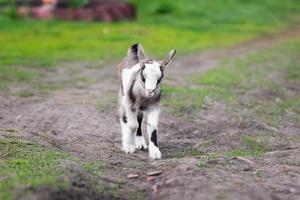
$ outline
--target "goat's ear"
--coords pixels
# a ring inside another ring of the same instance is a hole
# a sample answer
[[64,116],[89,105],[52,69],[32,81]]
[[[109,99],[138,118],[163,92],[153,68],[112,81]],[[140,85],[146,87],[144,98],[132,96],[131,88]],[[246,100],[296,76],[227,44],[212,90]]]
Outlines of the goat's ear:
[[137,43],[135,44],[134,44],[130,47],[129,47],[127,55],[127,58],[131,60],[135,63],[137,63],[144,59],[145,57],[144,49],[143,48],[141,44]]
[[163,66],[166,67],[168,66],[176,53],[176,50],[174,49],[172,49],[168,54],[162,61]]
[[145,55],[144,49],[143,48],[141,44],[138,44],[138,57],[139,61],[144,60],[146,56]]

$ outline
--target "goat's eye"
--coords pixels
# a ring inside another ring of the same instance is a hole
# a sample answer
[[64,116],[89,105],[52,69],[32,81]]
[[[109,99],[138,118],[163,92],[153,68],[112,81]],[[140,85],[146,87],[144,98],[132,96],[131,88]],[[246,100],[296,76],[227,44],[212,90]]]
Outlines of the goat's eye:
[[163,77],[163,73],[162,75],[157,81],[157,85],[160,84],[161,81]]

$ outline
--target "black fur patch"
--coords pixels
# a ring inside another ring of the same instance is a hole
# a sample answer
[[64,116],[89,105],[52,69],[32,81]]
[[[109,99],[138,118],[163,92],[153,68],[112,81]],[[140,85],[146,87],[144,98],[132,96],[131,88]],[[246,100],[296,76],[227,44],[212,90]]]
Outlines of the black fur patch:
[[139,108],[139,110],[144,111],[148,108],[147,107],[143,105],[142,104]]
[[157,130],[156,129],[152,132],[151,136],[151,140],[156,147],[158,147],[157,138]]
[[155,95],[153,96],[155,97],[147,98],[141,98],[141,100],[140,104],[139,109],[143,111],[147,110],[150,106],[154,105],[159,103],[161,96],[161,91],[156,91]]
[[122,119],[124,123],[127,123],[127,117],[125,113],[122,115]]
[[129,98],[133,105],[136,101],[136,98],[134,94],[133,93],[133,89],[135,82],[135,80],[133,80],[129,90]]
[[121,79],[120,84],[121,94],[124,95],[123,84],[122,80]]
[[161,96],[161,90],[156,97],[155,100],[156,102],[160,102]]
[[156,88],[158,85],[158,83],[159,85],[161,81],[164,76],[164,74],[162,66],[160,66],[161,76],[157,81],[157,83]]
[[141,79],[144,84],[145,82],[145,78],[143,74],[144,66],[141,70],[140,75],[141,73]]
[[143,113],[141,112],[139,112],[137,116],[137,120],[139,125],[138,124],[137,134],[136,135],[138,136],[142,136],[142,127]]
[[134,44],[131,46],[131,51],[134,57],[133,56],[133,60],[136,62],[139,62],[138,53],[138,43]]

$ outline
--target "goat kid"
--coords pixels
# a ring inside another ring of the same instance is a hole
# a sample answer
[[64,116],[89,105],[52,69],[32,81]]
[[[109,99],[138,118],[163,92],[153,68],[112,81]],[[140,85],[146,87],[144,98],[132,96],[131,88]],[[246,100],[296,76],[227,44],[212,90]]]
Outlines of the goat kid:
[[158,128],[160,109],[159,103],[161,95],[161,83],[164,76],[164,72],[166,68],[170,63],[176,52],[176,50],[171,50],[167,56],[161,61],[157,61],[146,57],[143,49],[140,44],[133,44],[128,50],[127,56],[123,60],[118,67],[118,77],[120,81],[119,100],[120,105],[119,110],[120,122],[122,130],[122,150],[127,153],[132,153],[137,149],[148,149],[142,131],[142,122],[145,113],[147,116],[147,131],[149,138],[149,157],[152,159],[161,159],[161,153],[158,146]]

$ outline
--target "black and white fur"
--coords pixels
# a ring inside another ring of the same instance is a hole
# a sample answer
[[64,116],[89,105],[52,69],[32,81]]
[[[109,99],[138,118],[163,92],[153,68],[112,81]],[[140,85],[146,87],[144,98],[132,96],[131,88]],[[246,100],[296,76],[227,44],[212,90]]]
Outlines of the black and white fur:
[[164,74],[165,69],[170,63],[176,52],[174,49],[170,51],[168,55],[161,61],[146,58],[143,48],[140,44],[133,44],[128,50],[128,54],[118,66],[118,73],[120,82],[119,101],[120,106],[119,110],[120,122],[122,130],[122,150],[127,153],[132,153],[137,149],[147,149],[147,145],[144,138],[141,127],[144,116],[147,115],[147,131],[149,138],[149,157],[152,159],[161,159],[161,153],[158,144],[158,129],[159,117],[161,109],[159,103],[161,95],[161,84]]

